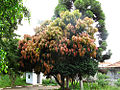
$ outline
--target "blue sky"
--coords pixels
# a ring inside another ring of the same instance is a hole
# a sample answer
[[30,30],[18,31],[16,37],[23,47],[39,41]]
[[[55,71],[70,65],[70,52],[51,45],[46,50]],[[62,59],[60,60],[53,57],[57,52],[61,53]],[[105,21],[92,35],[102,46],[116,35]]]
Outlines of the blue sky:
[[[111,62],[115,62],[120,60],[120,26],[119,28],[120,24],[120,7],[119,3],[120,5],[120,0],[97,0],[101,2],[101,5],[106,17],[106,28],[109,34],[107,41],[108,45],[108,49],[111,49],[112,53],[112,56],[110,60],[108,61]],[[24,5],[27,6],[31,13],[31,22],[30,24],[26,21],[23,20],[23,26],[19,26],[17,33],[23,36],[25,34],[35,35],[34,34],[34,30],[32,29],[36,27],[34,26],[38,26],[38,20],[47,20],[51,18],[54,13],[54,9],[56,6],[58,2],[58,0],[22,0],[24,1]]]

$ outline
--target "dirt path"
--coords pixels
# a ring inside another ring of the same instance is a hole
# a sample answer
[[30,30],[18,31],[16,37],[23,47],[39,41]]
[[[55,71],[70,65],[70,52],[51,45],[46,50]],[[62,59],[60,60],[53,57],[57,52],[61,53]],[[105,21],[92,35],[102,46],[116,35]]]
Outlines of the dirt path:
[[37,86],[32,86],[20,87],[10,88],[0,89],[3,90],[55,90],[60,88],[60,86],[44,86],[41,85]]

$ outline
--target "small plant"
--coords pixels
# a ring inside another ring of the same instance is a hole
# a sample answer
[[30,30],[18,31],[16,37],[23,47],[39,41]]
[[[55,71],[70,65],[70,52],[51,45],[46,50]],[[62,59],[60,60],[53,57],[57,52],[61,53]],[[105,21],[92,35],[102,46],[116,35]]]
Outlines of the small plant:
[[110,78],[106,75],[101,73],[98,73],[98,77],[97,75],[98,79],[97,81],[98,85],[99,85],[103,87],[109,84],[109,80],[106,79]]

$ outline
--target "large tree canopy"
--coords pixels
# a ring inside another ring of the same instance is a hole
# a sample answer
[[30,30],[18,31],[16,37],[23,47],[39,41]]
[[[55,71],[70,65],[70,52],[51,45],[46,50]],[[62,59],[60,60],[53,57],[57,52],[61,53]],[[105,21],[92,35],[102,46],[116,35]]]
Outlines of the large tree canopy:
[[58,17],[60,16],[60,12],[62,12],[62,9],[59,7],[64,6],[65,9],[64,10],[64,11],[67,10],[71,11],[69,10],[73,9],[73,5],[75,9],[79,9],[79,10],[82,14],[83,15],[82,18],[86,17],[86,16],[90,18],[91,18],[96,21],[96,27],[98,28],[98,32],[100,32],[96,35],[98,35],[98,38],[97,38],[99,41],[99,48],[100,48],[102,49],[97,52],[99,52],[99,56],[98,54],[97,59],[101,60],[102,61],[103,61],[110,58],[111,54],[110,50],[105,54],[103,56],[102,52],[106,50],[107,45],[106,40],[108,35],[107,31],[105,27],[105,16],[103,11],[102,11],[100,2],[96,0],[59,0],[59,2],[55,9],[55,16]]
[[[86,75],[94,75],[96,72],[98,66],[97,53],[97,52],[100,48],[97,47],[95,43],[95,39],[94,36],[97,31],[98,33],[98,29],[95,27],[93,27],[94,20],[90,18],[86,17],[82,19],[81,18],[81,13],[79,13],[79,10],[76,10],[72,12],[66,11],[61,13],[59,18],[56,19],[52,21],[47,21],[40,26],[40,27],[36,29],[37,33],[33,36],[27,35],[24,36],[24,39],[19,41],[19,51],[21,54],[21,56],[19,62],[21,66],[21,70],[24,71],[31,71],[34,69],[35,72],[38,73],[42,72],[49,77],[50,76],[54,76],[57,82],[63,87],[64,87],[64,78],[66,77],[73,78],[77,75],[79,75],[80,81],[82,77]],[[60,73],[61,77],[59,80],[57,76],[58,76]]]

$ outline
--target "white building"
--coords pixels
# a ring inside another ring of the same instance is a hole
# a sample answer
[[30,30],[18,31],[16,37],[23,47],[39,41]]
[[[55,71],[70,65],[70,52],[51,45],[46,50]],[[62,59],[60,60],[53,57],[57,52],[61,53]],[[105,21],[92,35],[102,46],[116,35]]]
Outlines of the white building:
[[33,84],[34,85],[38,84],[42,84],[43,74],[42,73],[38,74],[37,74],[33,72],[27,72],[26,75],[26,83]]

